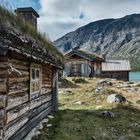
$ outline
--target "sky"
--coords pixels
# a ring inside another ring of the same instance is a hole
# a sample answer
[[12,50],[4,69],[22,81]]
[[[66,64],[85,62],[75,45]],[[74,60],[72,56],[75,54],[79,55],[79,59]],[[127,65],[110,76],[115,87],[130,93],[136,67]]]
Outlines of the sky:
[[61,37],[65,34],[74,30],[82,26],[94,21],[109,18],[119,18],[128,15],[136,13],[140,13],[140,0],[0,0],[0,4],[6,4],[7,7],[13,10],[17,8],[18,7],[24,7],[29,6],[27,7],[32,7],[39,13],[40,17],[38,20],[38,30],[40,31],[48,37],[53,41]]

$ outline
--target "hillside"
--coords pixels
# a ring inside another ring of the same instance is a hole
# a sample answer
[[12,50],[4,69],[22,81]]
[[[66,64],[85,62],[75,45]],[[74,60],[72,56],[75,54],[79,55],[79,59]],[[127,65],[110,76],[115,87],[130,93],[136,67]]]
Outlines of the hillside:
[[140,14],[132,14],[134,15],[129,15],[119,19],[107,19],[94,22],[88,24],[84,26],[79,28],[76,30],[65,35],[59,39],[55,41],[54,40],[54,45],[59,49],[64,52],[65,52],[76,46],[78,43],[83,48],[87,49],[100,54],[106,54],[107,59],[108,58],[115,59],[130,59],[133,70],[140,70]]

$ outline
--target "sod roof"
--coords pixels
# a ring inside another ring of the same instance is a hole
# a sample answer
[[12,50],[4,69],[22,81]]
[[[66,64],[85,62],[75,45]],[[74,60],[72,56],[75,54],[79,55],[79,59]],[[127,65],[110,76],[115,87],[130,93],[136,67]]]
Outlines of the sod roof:
[[52,44],[51,42],[41,35],[41,33],[40,33],[28,23],[24,21],[13,13],[0,6],[0,55],[6,55],[9,50],[14,51],[15,51],[24,55],[31,58],[47,63],[51,63],[51,64],[56,66],[57,67],[63,67],[63,62],[64,58],[63,54],[56,49]]

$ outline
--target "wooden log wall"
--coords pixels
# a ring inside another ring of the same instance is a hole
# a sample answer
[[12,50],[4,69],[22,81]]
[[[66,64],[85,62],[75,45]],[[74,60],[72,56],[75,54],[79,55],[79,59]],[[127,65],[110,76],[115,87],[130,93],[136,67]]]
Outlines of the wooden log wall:
[[[34,125],[35,124],[42,118],[39,114],[41,114],[45,117],[51,110],[52,102],[52,68],[49,64],[47,65],[40,65],[42,69],[42,84],[41,88],[42,88],[41,92],[35,98],[31,98],[30,93],[30,66],[32,62],[20,59],[14,58],[10,58],[8,63],[7,61],[7,65],[8,67],[6,70],[3,64],[3,62],[0,62],[0,133],[2,136],[4,130],[4,136],[6,140],[10,140],[10,139],[14,140],[22,136],[22,137],[28,133]],[[30,125],[27,124],[29,123]]]
[[127,71],[105,71],[107,72],[102,72],[102,77],[105,78],[114,78],[114,79],[128,81],[129,79],[129,72]]
[[7,65],[8,63],[8,59],[5,55],[5,58],[4,56],[0,56],[0,138],[1,140],[4,134],[5,117],[5,111],[7,96],[7,91],[8,75],[8,69]]

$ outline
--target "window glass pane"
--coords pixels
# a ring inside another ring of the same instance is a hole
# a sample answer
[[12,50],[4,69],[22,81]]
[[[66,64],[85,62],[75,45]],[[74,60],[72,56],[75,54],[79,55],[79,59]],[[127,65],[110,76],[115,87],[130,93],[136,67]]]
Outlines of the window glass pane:
[[32,79],[35,79],[35,69],[32,69]]
[[36,70],[36,78],[39,79],[39,70]]
[[35,85],[36,87],[35,83],[32,83],[31,86],[31,91],[34,92],[36,91]]
[[40,89],[40,81],[37,81],[36,84],[36,91],[39,91]]

